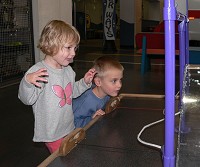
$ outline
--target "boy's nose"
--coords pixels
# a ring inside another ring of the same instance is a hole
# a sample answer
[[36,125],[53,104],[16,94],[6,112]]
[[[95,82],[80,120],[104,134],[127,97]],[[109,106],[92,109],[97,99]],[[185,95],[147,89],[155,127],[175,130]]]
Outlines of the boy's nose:
[[118,82],[117,87],[120,88],[122,87],[122,83],[120,82]]

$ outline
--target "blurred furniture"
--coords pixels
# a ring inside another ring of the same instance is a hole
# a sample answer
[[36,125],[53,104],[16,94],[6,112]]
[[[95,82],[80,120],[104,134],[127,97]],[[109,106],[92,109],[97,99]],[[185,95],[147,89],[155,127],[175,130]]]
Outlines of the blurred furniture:
[[[164,22],[162,22],[157,26],[156,26],[153,32],[143,32],[137,33],[135,37],[137,53],[142,55],[141,64],[141,74],[144,74],[149,68],[150,70],[150,59],[153,58],[164,58],[165,50],[165,39],[164,26]],[[176,55],[179,55],[179,41],[178,26],[178,22],[176,22],[175,27],[176,25],[175,31],[176,29],[175,38],[175,43]]]

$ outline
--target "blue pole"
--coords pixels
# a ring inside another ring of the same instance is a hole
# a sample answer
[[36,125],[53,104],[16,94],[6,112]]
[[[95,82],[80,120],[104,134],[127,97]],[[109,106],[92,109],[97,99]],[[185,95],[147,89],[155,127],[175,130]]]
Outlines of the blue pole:
[[188,64],[189,64],[189,24],[187,21],[186,25],[186,29],[185,27],[186,31],[186,54],[185,63]]
[[[187,20],[185,30],[186,28],[186,40],[185,38],[186,42],[186,62],[184,63],[189,64],[189,24],[188,20]],[[186,13],[187,11],[186,15],[186,19],[189,19],[188,18],[188,0],[186,0]]]
[[164,167],[174,167],[175,165],[174,144],[174,127],[175,101],[175,29],[176,11],[175,4],[174,0],[164,0],[163,17],[165,24],[165,138],[164,153],[163,157],[164,161]]
[[[187,55],[186,50],[187,46],[186,41],[186,22],[185,17],[184,19],[179,25],[179,43],[180,57],[179,55],[180,59],[180,64],[179,68],[180,72],[180,99],[182,99],[182,92],[183,84],[184,70],[186,62]],[[188,132],[188,129],[185,124],[185,117],[186,116],[182,115],[181,128],[181,133],[185,133]],[[181,102],[180,100],[180,104],[181,106]]]
[[185,41],[186,37],[186,33],[185,26],[186,28],[185,20],[183,20],[179,25],[179,46],[180,50],[179,48],[180,53],[179,58],[180,64],[179,68],[180,72],[180,100],[182,96],[182,87],[183,85],[182,86],[183,80],[184,70],[186,59],[185,61],[186,57],[186,41],[185,43],[186,39]]

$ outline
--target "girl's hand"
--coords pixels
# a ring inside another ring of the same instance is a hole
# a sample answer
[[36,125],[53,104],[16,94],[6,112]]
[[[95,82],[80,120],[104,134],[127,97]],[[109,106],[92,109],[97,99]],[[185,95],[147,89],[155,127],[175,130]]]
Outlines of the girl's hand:
[[96,73],[95,69],[91,69],[85,74],[84,79],[84,80],[86,84],[90,84],[92,81]]
[[42,87],[41,86],[40,82],[44,82],[47,83],[48,81],[45,77],[49,76],[48,75],[47,70],[44,68],[42,68],[35,72],[27,74],[26,77],[26,81],[38,87]]
[[99,111],[98,109],[92,117],[93,118],[94,118],[98,115],[104,115],[105,113],[103,110],[99,109]]

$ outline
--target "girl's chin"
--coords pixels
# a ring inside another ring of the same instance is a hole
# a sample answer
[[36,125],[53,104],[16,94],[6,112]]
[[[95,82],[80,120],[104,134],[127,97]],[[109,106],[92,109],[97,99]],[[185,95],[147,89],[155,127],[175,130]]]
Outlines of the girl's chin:
[[66,63],[63,63],[63,66],[66,66],[64,67],[68,66],[70,62]]
[[71,60],[68,60],[68,63],[73,63],[73,59],[69,59]]
[[71,63],[73,63],[73,59],[70,59],[63,61],[63,66],[66,66],[70,64]]

